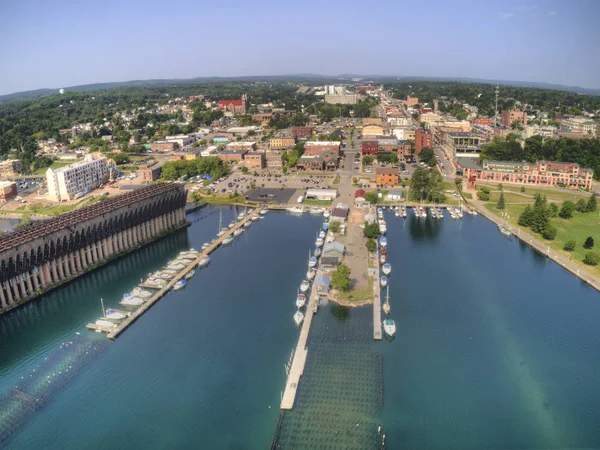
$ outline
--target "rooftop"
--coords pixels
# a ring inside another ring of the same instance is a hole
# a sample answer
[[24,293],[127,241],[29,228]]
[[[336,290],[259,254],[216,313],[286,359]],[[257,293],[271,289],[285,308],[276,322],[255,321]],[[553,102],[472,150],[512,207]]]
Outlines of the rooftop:
[[384,174],[397,175],[399,174],[398,169],[383,167],[385,168],[376,168],[376,174]]

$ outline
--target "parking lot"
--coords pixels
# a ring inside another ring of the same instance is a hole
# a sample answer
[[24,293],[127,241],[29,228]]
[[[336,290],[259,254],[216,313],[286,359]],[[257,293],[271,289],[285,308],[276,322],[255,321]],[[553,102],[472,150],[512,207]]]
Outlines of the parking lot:
[[294,189],[315,188],[329,188],[333,179],[333,175],[307,175],[299,174],[275,176],[275,175],[257,175],[234,173],[225,178],[212,183],[207,188],[216,193],[231,193],[237,190],[240,194],[252,189],[271,188],[279,189],[286,188]]

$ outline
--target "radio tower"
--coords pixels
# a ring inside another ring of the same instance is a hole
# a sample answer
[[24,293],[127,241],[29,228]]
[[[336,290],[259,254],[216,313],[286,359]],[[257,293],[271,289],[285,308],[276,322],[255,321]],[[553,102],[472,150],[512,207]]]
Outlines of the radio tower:
[[497,85],[495,91],[495,107],[494,124],[495,129],[497,126],[498,106],[498,99],[499,89],[499,85]]

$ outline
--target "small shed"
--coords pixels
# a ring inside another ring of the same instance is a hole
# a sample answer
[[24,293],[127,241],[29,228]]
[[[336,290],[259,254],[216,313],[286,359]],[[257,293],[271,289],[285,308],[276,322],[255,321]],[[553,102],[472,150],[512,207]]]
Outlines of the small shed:
[[322,267],[326,269],[336,269],[339,263],[339,258],[334,256],[324,256],[320,258],[320,262],[321,266]]
[[329,242],[324,245],[323,250],[323,256],[327,257],[328,256],[334,256],[338,258],[342,258],[345,253],[345,247],[342,243],[335,241]]
[[316,282],[317,286],[317,290],[318,294],[327,294],[329,290],[330,286],[330,279],[327,275],[323,275],[318,278]]

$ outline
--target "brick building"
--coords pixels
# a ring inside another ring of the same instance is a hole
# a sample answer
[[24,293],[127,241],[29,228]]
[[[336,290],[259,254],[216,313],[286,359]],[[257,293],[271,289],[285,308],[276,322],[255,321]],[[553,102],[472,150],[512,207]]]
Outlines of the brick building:
[[143,178],[143,182],[150,183],[157,180],[161,178],[162,170],[162,164],[156,164],[152,166],[148,166],[141,168],[141,173]]
[[265,154],[262,152],[257,152],[253,151],[245,154],[243,158],[245,167],[250,171],[262,170],[265,166]]
[[304,155],[309,156],[319,155],[326,151],[330,151],[336,155],[336,158],[340,153],[340,147],[341,145],[339,141],[314,141],[310,142],[305,142],[305,148]]
[[399,140],[398,143],[398,150],[397,152],[400,162],[406,162],[410,160],[412,160],[411,155],[411,143],[407,140]]
[[296,142],[294,137],[277,137],[275,138],[271,138],[269,141],[269,148],[272,149],[286,149],[294,146]]
[[300,170],[308,170],[306,171],[317,170],[319,171],[326,170],[334,171],[338,166],[338,156],[329,150],[326,150],[319,154],[309,155],[304,154],[301,158],[300,156],[296,167]]
[[377,140],[379,148],[379,153],[397,153],[398,149],[398,140],[394,137],[389,137],[381,137]]
[[273,117],[273,114],[269,112],[270,113],[260,113],[252,114],[252,120],[256,122],[258,122],[263,126],[267,126],[270,121]]
[[593,176],[593,170],[582,168],[576,163],[541,161],[535,163],[523,162],[501,161],[484,160],[481,165],[471,161],[469,157],[462,163],[466,177],[471,183],[478,180],[485,181],[540,186],[553,186],[560,185],[574,189],[591,189]]
[[407,106],[412,106],[419,103],[419,99],[416,97],[407,96],[406,103]]
[[423,148],[433,148],[433,137],[431,133],[427,130],[420,128],[415,131],[415,155],[418,155]]
[[178,148],[178,144],[174,142],[158,141],[151,143],[151,150],[154,152],[173,152],[177,150]]
[[10,181],[0,181],[0,203],[4,203],[11,200],[17,196],[17,183]]
[[293,136],[297,138],[307,138],[311,136],[312,134],[312,128],[307,126],[293,126],[291,130]]
[[473,121],[474,124],[485,125],[491,125],[492,123],[492,118],[475,118]]
[[392,187],[398,185],[399,181],[399,176],[398,169],[388,168],[376,168],[376,185],[382,185]]
[[226,162],[237,162],[241,161],[245,154],[248,153],[248,150],[224,150],[213,155]]
[[527,113],[517,109],[509,111],[501,111],[501,124],[508,128],[516,121],[523,126],[527,125]]
[[361,144],[361,153],[364,157],[366,155],[377,156],[379,152],[379,144],[377,140],[363,140]]
[[246,94],[243,94],[240,100],[219,100],[217,109],[222,111],[231,112],[235,114],[244,114],[247,112],[248,100]]

